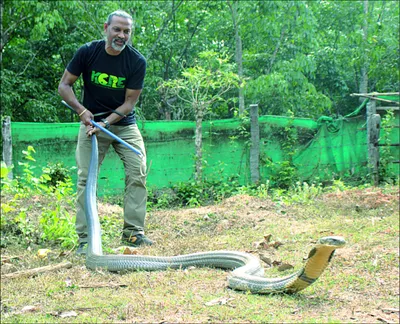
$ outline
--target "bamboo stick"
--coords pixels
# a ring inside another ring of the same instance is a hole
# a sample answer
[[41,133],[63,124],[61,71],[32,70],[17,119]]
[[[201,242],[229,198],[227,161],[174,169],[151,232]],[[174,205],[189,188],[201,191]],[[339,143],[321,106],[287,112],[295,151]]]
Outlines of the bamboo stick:
[[390,106],[384,107],[386,106],[379,106],[381,107],[376,107],[377,110],[399,110],[400,108],[398,107]]
[[353,96],[362,96],[369,95],[371,96],[376,95],[374,96],[379,95],[398,95],[400,94],[399,92],[395,92],[385,93],[371,92],[373,93],[364,93],[360,94],[354,93],[350,95]]
[[363,94],[352,94],[349,96],[355,96],[364,97],[372,99],[381,101],[391,103],[398,104],[399,106],[399,102],[375,97],[373,95]]
[[65,262],[59,264],[46,266],[37,268],[20,271],[2,275],[1,278],[4,279],[13,279],[26,276],[32,276],[37,274],[42,273],[59,270],[59,269],[66,268],[71,268],[73,263],[69,262]]

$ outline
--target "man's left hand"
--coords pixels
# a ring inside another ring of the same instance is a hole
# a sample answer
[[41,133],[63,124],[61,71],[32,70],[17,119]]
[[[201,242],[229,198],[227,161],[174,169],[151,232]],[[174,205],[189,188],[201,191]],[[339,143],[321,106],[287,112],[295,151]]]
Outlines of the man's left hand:
[[[86,126],[86,133],[88,137],[89,137],[94,134],[98,135],[99,134],[101,130],[98,128],[93,126],[93,125],[90,125]],[[105,128],[106,127],[104,123],[102,122],[98,122],[99,125]]]

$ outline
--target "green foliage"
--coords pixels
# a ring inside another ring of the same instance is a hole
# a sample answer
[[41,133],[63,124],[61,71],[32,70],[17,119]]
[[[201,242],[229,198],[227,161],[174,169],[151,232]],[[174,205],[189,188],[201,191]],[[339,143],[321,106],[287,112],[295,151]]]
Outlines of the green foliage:
[[311,185],[306,182],[302,183],[298,182],[291,186],[293,187],[286,194],[281,197],[281,201],[287,204],[297,203],[298,204],[310,204],[318,197],[323,193],[323,189],[321,184],[316,184],[312,183]]
[[[236,134],[229,137],[231,141],[236,141],[234,140],[242,139],[243,141],[243,145],[246,147],[250,147],[251,143],[250,123],[250,119],[248,111],[244,111],[240,116],[238,116],[240,123],[237,128],[236,133]],[[235,111],[235,115],[237,116],[239,111]]]
[[63,183],[70,181],[70,170],[63,165],[63,164],[59,162],[57,163],[49,162],[47,166],[48,167],[43,168],[43,174],[46,174],[49,178],[45,184],[52,187],[56,187],[59,182],[62,187]]
[[285,115],[291,111],[295,111],[298,117],[316,118],[325,112],[329,112],[331,107],[331,100],[322,93],[318,91],[314,85],[309,81],[302,70],[308,71],[309,67],[303,61],[307,62],[307,58],[302,54],[298,59],[291,62],[281,62],[279,65],[279,70],[267,75],[263,75],[253,80],[248,81],[245,91],[246,96],[250,102],[259,104],[262,115]]
[[196,169],[195,172],[195,179],[200,182],[202,178],[203,161],[202,158],[202,133],[201,128],[204,117],[212,112],[213,105],[220,101],[224,101],[223,95],[231,89],[239,87],[239,78],[237,74],[232,71],[232,65],[228,63],[229,57],[210,51],[200,53],[195,66],[184,69],[182,73],[182,78],[163,82],[159,89],[171,96],[175,96],[182,102],[190,107],[196,121],[195,140],[196,153],[195,158]]
[[290,188],[297,179],[297,174],[296,176],[297,170],[290,161],[274,162],[267,160],[265,165],[271,170],[271,174],[269,178],[271,185],[277,188],[286,189]]
[[[160,90],[160,84],[182,78],[184,70],[194,75],[208,69],[208,62],[199,53],[220,53],[236,72],[235,47],[235,28],[230,7],[225,1],[94,1],[24,1],[9,0],[1,2],[2,12],[3,38],[1,79],[2,85],[1,114],[11,116],[13,121],[63,122],[77,119],[60,106],[57,86],[65,68],[77,48],[89,41],[103,38],[103,24],[108,14],[119,8],[127,10],[134,18],[133,44],[148,60],[146,84],[137,106],[143,120],[165,119],[168,114],[174,119],[195,119],[191,104],[174,101],[174,96]],[[363,66],[368,65],[369,91],[389,92],[399,88],[399,53],[398,33],[399,2],[395,1],[368,1],[368,11],[365,16],[361,1],[234,1],[236,22],[238,31],[242,40],[246,103],[259,103],[263,114],[285,114],[290,109],[297,116],[312,117],[335,114],[345,115],[353,110],[358,104],[357,98],[350,97],[348,93],[359,92],[360,71]],[[233,117],[232,107],[236,104],[231,102],[228,110],[227,104],[210,107],[215,118]],[[232,90],[220,95],[225,101],[236,96],[237,91]],[[74,89],[80,100],[82,93],[82,84],[79,80]],[[365,23],[367,35],[363,38]]]
[[293,158],[298,149],[298,132],[297,128],[293,126],[294,115],[290,110],[288,113],[292,119],[286,127],[282,128],[271,127],[271,131],[270,138],[276,138],[281,145],[284,156],[283,160],[277,162],[265,157],[260,159],[270,171],[269,179],[272,187],[284,189],[288,189],[300,179],[296,168],[293,162]]
[[189,105],[195,118],[202,118],[212,111],[214,103],[224,100],[222,95],[231,89],[239,86],[239,80],[237,75],[233,71],[233,66],[229,62],[229,57],[210,51],[199,53],[198,58],[194,66],[186,68],[182,71],[182,77],[178,79],[163,82],[158,89],[165,92],[169,97],[176,96],[185,104]]
[[152,208],[161,209],[179,207],[197,207],[218,202],[237,193],[240,187],[239,183],[232,179],[228,181],[205,180],[201,182],[197,181],[183,182],[174,185],[167,189],[159,190],[152,188],[149,189],[148,202],[148,208]]
[[354,186],[353,182],[348,182],[344,179],[334,179],[331,183],[324,185],[319,182],[291,182],[287,180],[286,186],[273,184],[272,180],[268,180],[264,183],[253,184],[245,186],[241,185],[233,179],[225,181],[213,181],[197,182],[193,181],[180,183],[166,190],[158,190],[154,188],[149,188],[148,209],[167,209],[179,207],[197,207],[217,203],[226,198],[236,195],[248,195],[264,199],[268,198],[280,205],[286,205],[299,204],[310,205],[319,197],[325,193],[336,193],[346,191],[356,187],[362,189],[368,187],[368,185]]
[[[1,168],[1,188],[2,200],[8,202],[1,205],[1,246],[6,246],[10,244],[20,243],[26,246],[33,244],[60,244],[64,248],[69,248],[73,247],[76,241],[76,237],[74,223],[74,218],[69,211],[73,208],[75,198],[72,181],[66,169],[56,165],[51,168],[43,168],[42,173],[39,177],[34,177],[35,161],[34,155],[35,150],[32,146],[28,146],[27,150],[23,151],[25,161],[19,163],[23,168],[23,174],[10,181],[7,177],[9,170],[3,162]],[[46,206],[36,200],[38,196],[46,197]],[[57,172],[49,172],[52,170],[57,170]]]
[[59,181],[57,187],[52,196],[52,199],[40,216],[39,222],[42,230],[41,239],[42,242],[47,242],[59,244],[64,248],[72,248],[76,243],[77,239],[75,231],[75,223],[74,218],[69,212],[67,207],[71,207],[71,200],[69,200],[70,206],[65,206],[66,197],[72,196],[72,186],[69,178],[66,182]]

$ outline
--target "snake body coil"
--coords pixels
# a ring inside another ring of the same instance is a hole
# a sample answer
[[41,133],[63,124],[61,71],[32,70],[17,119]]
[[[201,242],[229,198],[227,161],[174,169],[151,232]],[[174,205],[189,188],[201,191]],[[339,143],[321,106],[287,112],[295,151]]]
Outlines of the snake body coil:
[[321,238],[309,254],[306,264],[300,271],[283,278],[263,278],[264,270],[258,258],[250,254],[232,251],[218,251],[197,253],[170,257],[127,255],[103,255],[101,240],[101,230],[97,212],[96,196],[98,165],[98,149],[96,136],[92,134],[92,151],[88,177],[86,187],[86,214],[88,230],[88,247],[86,259],[86,266],[90,269],[96,269],[101,268],[109,271],[158,270],[185,268],[190,266],[203,267],[213,267],[233,270],[228,277],[228,286],[233,289],[247,291],[254,293],[275,293],[280,292],[293,293],[303,289],[315,282],[327,266],[336,249],[344,246],[345,242],[343,238],[334,236]]

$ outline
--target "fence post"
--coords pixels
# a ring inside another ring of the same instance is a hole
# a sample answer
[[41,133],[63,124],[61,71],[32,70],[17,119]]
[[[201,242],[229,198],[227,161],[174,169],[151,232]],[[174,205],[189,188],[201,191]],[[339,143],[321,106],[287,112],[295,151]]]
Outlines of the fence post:
[[[12,164],[12,147],[11,126],[11,120],[9,116],[6,116],[2,123],[3,150],[3,159],[8,168],[11,168]],[[11,170],[8,174],[8,179],[13,179],[13,174]]]
[[260,179],[259,167],[260,147],[259,121],[258,104],[250,104],[251,130],[250,128],[251,136],[250,159],[250,165],[251,183],[257,183]]
[[374,186],[379,186],[379,147],[378,145],[380,133],[380,128],[381,118],[379,114],[376,114],[376,100],[370,100],[367,104],[367,133],[368,155],[368,165],[372,177],[372,181]]

